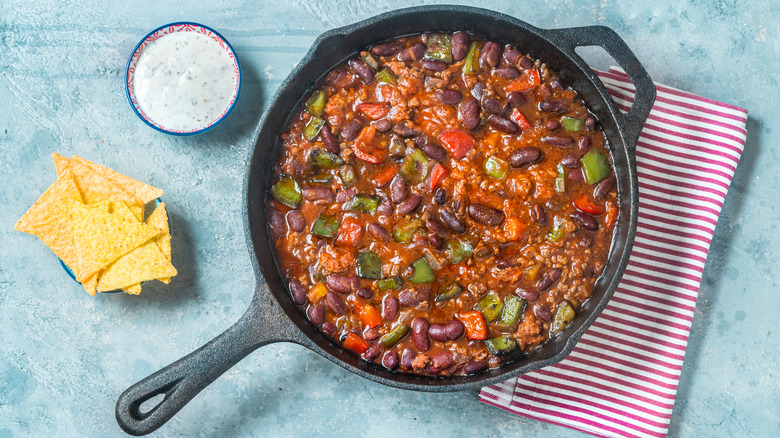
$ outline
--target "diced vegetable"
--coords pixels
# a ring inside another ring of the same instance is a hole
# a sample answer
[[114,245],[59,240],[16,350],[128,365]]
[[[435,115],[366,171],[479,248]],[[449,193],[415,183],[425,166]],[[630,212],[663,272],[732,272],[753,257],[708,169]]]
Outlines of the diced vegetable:
[[410,184],[416,184],[421,182],[426,178],[430,161],[420,149],[414,149],[410,154],[405,157],[403,163],[402,161],[400,172],[402,177]]
[[463,69],[463,74],[471,74],[479,72],[479,65],[478,61],[479,55],[479,50],[476,42],[473,42],[470,47],[465,58]]
[[535,281],[538,276],[543,265],[541,262],[533,265],[523,270],[523,274],[524,278],[529,281]]
[[377,282],[377,286],[380,291],[385,291],[398,289],[402,285],[402,281],[399,277],[395,276],[390,278],[382,279]]
[[346,348],[358,354],[362,354],[369,348],[370,344],[365,340],[359,336],[354,333],[349,332],[346,337],[342,344]]
[[300,207],[302,200],[302,191],[296,180],[291,176],[285,175],[271,187],[270,193],[279,202],[291,208],[296,209]]
[[536,69],[528,69],[523,72],[523,75],[515,79],[504,88],[507,93],[512,92],[523,91],[537,86],[541,84],[541,79],[539,73]]
[[339,167],[344,165],[344,160],[339,156],[333,153],[318,149],[314,149],[311,153],[309,159],[310,164],[324,168],[330,169]]
[[463,291],[463,287],[459,284],[457,282],[453,282],[444,286],[440,288],[438,293],[434,300],[437,302],[442,302],[447,301],[456,297]]
[[310,289],[307,293],[307,298],[309,302],[313,304],[322,299],[326,295],[328,291],[326,286],[322,283],[318,283],[313,286]]
[[411,240],[414,234],[423,224],[422,220],[417,218],[413,218],[405,222],[402,221],[397,223],[392,232],[393,239],[397,242],[402,243],[409,243]]
[[380,164],[384,162],[385,158],[384,154],[375,152],[373,153],[363,149],[365,145],[356,143],[353,148],[353,152],[357,158],[370,163],[375,164]]
[[532,128],[532,126],[522,112],[518,108],[514,108],[510,116],[510,118],[517,126],[523,130],[527,130]]
[[590,200],[586,194],[584,194],[579,197],[573,201],[574,205],[580,210],[586,213],[597,216],[605,213],[606,210],[605,207],[598,204]]
[[387,67],[385,67],[375,75],[375,81],[382,83],[397,84],[397,77],[393,71]]
[[508,163],[504,160],[501,159],[494,156],[491,156],[484,161],[483,165],[483,169],[487,175],[493,178],[498,179],[503,179],[506,177],[509,167]]
[[366,65],[368,65],[371,69],[375,71],[379,69],[379,62],[370,52],[366,51],[362,51],[360,54],[362,59]]
[[566,189],[566,173],[564,165],[559,163],[557,167],[558,175],[555,180],[555,188],[556,192],[560,194],[565,193]]
[[456,240],[448,240],[446,250],[448,258],[450,264],[456,264],[460,263],[463,259],[471,256],[473,252],[473,245],[469,242],[463,242]]
[[555,337],[562,332],[575,317],[575,311],[568,301],[563,301],[558,306],[554,315],[553,320],[550,326],[549,333],[550,337]]
[[367,117],[372,120],[378,120],[385,116],[389,111],[390,108],[388,103],[361,103],[356,106],[355,109],[363,114]]
[[304,105],[306,111],[310,114],[315,117],[320,117],[324,110],[326,102],[326,94],[324,90],[317,90],[308,98]]
[[372,180],[372,181],[376,187],[382,187],[389,183],[397,173],[397,166],[392,165],[382,170]]
[[592,185],[599,182],[611,174],[611,169],[606,157],[595,149],[590,149],[581,159],[581,163],[587,184]]
[[317,117],[312,117],[304,127],[304,135],[307,140],[311,141],[315,139],[318,135],[325,123],[324,119]]
[[339,226],[339,223],[337,218],[329,216],[323,213],[321,213],[315,221],[312,227],[310,233],[322,237],[331,238],[335,236]]
[[345,187],[349,187],[356,181],[357,177],[357,173],[355,167],[351,165],[347,165],[339,169],[339,174],[341,178],[342,182]]
[[565,233],[566,220],[560,219],[556,218],[556,225],[548,232],[545,239],[551,242],[554,243],[558,242],[564,237]]
[[310,176],[307,180],[310,183],[320,185],[328,184],[332,181],[333,177],[333,175],[327,174],[315,174]]
[[425,58],[443,61],[448,63],[452,61],[452,45],[451,36],[448,34],[431,34],[428,38],[427,48]]
[[349,211],[358,211],[372,214],[375,214],[378,207],[379,201],[377,197],[370,195],[359,194],[352,197],[348,202],[344,204],[343,209]]
[[429,283],[435,280],[435,276],[432,270],[425,259],[426,258],[418,258],[412,265],[413,269],[413,273],[409,280],[411,283],[416,284]]
[[509,332],[514,331],[519,320],[522,315],[526,305],[525,300],[514,295],[507,295],[505,299],[504,306],[500,319],[496,324],[496,328],[502,331]]
[[572,132],[576,132],[582,130],[585,124],[585,121],[586,120],[567,116],[563,116],[560,121],[561,125],[568,131]]
[[469,311],[467,312],[461,312],[455,315],[464,325],[467,338],[473,340],[485,340],[487,337],[487,326],[481,312],[477,311]]
[[395,327],[389,332],[380,338],[379,342],[384,348],[388,349],[393,347],[405,337],[407,336],[410,331],[410,327],[405,324],[400,324]]
[[494,355],[499,356],[505,355],[513,351],[519,347],[515,339],[510,335],[501,335],[503,336],[496,337],[489,339],[485,340],[484,343],[489,352]]
[[444,178],[447,174],[447,170],[441,163],[437,163],[433,168],[431,174],[431,188],[430,186],[431,191],[435,190],[439,184]]
[[338,236],[335,243],[348,246],[357,246],[363,233],[363,229],[360,221],[351,216],[345,216],[342,221],[338,229]]
[[365,327],[369,327],[372,328],[382,324],[383,320],[379,311],[373,306],[361,300],[356,300],[354,306],[354,310]]
[[616,205],[610,201],[606,201],[606,214],[604,220],[605,224],[608,229],[612,229],[617,219],[618,209]]
[[376,137],[376,129],[372,124],[363,128],[355,140],[352,148],[354,153],[357,158],[370,163],[379,164],[385,160],[385,152],[381,151],[372,151],[370,146],[374,141]]
[[503,308],[503,304],[495,291],[491,291],[483,297],[480,300],[474,307],[473,309],[481,312],[486,322],[489,323],[495,320],[500,315]]
[[449,129],[441,132],[438,137],[439,141],[447,148],[454,158],[458,159],[462,158],[473,148],[476,143],[476,141],[470,133],[459,129]]
[[377,279],[381,278],[382,270],[380,257],[375,253],[371,251],[360,251],[357,256],[357,262],[356,271],[358,276],[362,278],[373,279]]
[[520,239],[527,226],[525,223],[518,218],[514,217],[507,217],[504,222],[503,225],[504,236],[507,241],[516,241]]

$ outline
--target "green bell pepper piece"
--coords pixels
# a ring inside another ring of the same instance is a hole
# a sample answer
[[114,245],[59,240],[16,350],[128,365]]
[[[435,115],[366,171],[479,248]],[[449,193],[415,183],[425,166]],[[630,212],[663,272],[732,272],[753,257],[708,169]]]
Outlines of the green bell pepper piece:
[[565,193],[566,189],[566,177],[565,168],[563,164],[558,164],[557,168],[558,172],[558,175],[555,180],[555,186],[556,192],[560,194]]
[[550,337],[554,337],[561,333],[575,317],[575,311],[568,301],[564,301],[558,305],[549,330]]
[[343,159],[339,156],[333,153],[318,149],[314,149],[311,153],[309,159],[310,164],[323,168],[331,169],[336,168],[341,166],[345,163]]
[[324,110],[326,102],[326,94],[324,90],[316,90],[307,100],[304,105],[307,112],[315,117],[320,117]]
[[418,258],[412,265],[414,271],[412,275],[409,280],[411,283],[416,284],[429,283],[435,280],[435,276],[433,272],[425,259],[426,258]]
[[331,238],[335,236],[339,226],[339,222],[337,218],[329,216],[323,213],[321,213],[315,221],[310,230],[311,234],[322,237]]
[[341,178],[342,182],[345,187],[350,187],[356,181],[357,177],[357,173],[355,167],[351,165],[348,165],[343,167],[339,170],[339,174]]
[[494,156],[491,156],[484,161],[483,165],[483,169],[487,175],[493,178],[498,179],[503,179],[506,177],[509,167],[507,162],[501,159]]
[[581,164],[584,171],[586,182],[590,185],[596,184],[611,174],[611,168],[607,159],[605,156],[594,149],[590,149],[581,159]]
[[372,69],[375,71],[379,69],[379,62],[370,52],[366,51],[362,51],[361,53],[361,57],[364,62]]
[[410,327],[405,324],[400,324],[395,327],[389,332],[380,338],[379,342],[384,348],[388,349],[393,347],[405,337],[410,331]]
[[509,332],[513,331],[523,312],[526,304],[524,299],[521,298],[514,295],[509,295],[505,298],[504,307],[500,319],[496,324],[496,328],[502,331]]
[[398,276],[393,277],[384,279],[380,279],[377,283],[377,285],[380,291],[385,291],[398,289],[402,284],[402,280]]
[[382,83],[397,84],[397,77],[392,70],[387,67],[383,67],[375,76],[375,81]]
[[356,270],[359,277],[369,279],[380,279],[382,274],[381,259],[377,254],[371,251],[362,251],[358,253]]
[[307,180],[309,183],[314,184],[321,185],[328,184],[332,181],[333,177],[333,175],[327,174],[314,174],[316,175],[311,175]]
[[402,176],[409,184],[416,184],[422,182],[427,175],[430,160],[426,157],[422,151],[418,149],[414,149],[410,154],[405,157],[400,170]]
[[318,135],[325,123],[324,119],[318,117],[314,117],[304,126],[304,135],[307,140],[311,141],[315,139]]
[[425,58],[439,60],[448,63],[452,62],[452,42],[450,34],[431,34],[428,38],[427,48]]
[[479,65],[478,61],[479,55],[479,50],[476,42],[473,42],[470,47],[465,58],[463,69],[463,74],[471,74],[478,73],[479,69]]
[[457,264],[466,258],[471,257],[473,250],[473,246],[470,242],[454,240],[448,240],[447,243],[446,252],[448,256],[448,260],[450,264]]
[[501,313],[504,306],[498,295],[495,291],[490,291],[472,308],[481,312],[484,318],[486,323],[490,323],[496,319]]
[[519,347],[515,339],[510,335],[502,335],[502,336],[491,338],[484,341],[484,344],[490,353],[494,355],[499,356],[505,355],[509,353]]
[[545,239],[553,243],[559,242],[564,236],[565,232],[566,220],[560,220],[559,222],[557,217],[556,220],[557,224],[548,232]]
[[574,118],[575,117],[563,116],[560,121],[561,125],[568,131],[573,132],[581,131],[585,124],[584,119]]
[[456,297],[463,291],[463,287],[459,284],[455,282],[453,282],[439,289],[439,291],[435,299],[436,302],[442,302],[450,300]]
[[271,187],[270,192],[275,199],[281,203],[291,208],[296,209],[300,207],[302,200],[302,191],[296,180],[291,176],[285,175]]
[[379,201],[377,197],[369,195],[358,194],[354,196],[344,205],[343,209],[350,211],[358,211],[372,214],[375,214],[378,207]]
[[413,218],[408,221],[404,222],[400,222],[393,228],[392,235],[394,240],[400,243],[409,243],[412,237],[417,230],[419,228],[423,226],[423,221],[417,218]]

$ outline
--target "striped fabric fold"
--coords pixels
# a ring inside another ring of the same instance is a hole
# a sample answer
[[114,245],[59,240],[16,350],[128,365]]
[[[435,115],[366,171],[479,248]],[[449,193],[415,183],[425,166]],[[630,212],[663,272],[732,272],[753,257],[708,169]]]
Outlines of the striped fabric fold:
[[[519,415],[605,437],[664,437],[668,431],[705,262],[717,221],[746,140],[747,110],[662,85],[656,84],[657,98],[638,142],[636,151],[640,200],[636,239],[625,274],[616,292],[604,311],[584,335],[570,355],[560,363],[482,389],[479,395],[481,401]],[[623,70],[613,67],[608,72],[596,72],[622,111],[627,111],[633,101],[635,89]]]

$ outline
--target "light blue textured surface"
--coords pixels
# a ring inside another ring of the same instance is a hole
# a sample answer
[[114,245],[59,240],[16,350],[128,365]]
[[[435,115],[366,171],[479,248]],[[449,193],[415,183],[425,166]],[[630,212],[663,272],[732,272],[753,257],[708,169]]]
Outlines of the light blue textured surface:
[[[253,146],[251,134],[269,97],[320,32],[412,3],[401,0],[288,1],[284,2],[102,2],[82,0],[5,0],[0,13],[0,381],[0,438],[30,436],[120,436],[113,412],[117,395],[131,384],[197,348],[236,321],[248,305],[255,283],[243,237],[241,188],[247,159]],[[671,428],[673,436],[779,436],[780,432],[777,329],[780,251],[777,219],[780,111],[777,95],[780,52],[780,15],[775,1],[532,1],[494,0],[483,5],[545,28],[604,24],[622,35],[656,81],[749,109],[748,142],[718,225],[705,272]],[[584,436],[579,432],[517,417],[478,403],[473,393],[425,394],[386,388],[348,373],[300,346],[275,344],[251,355],[205,390],[156,434],[160,436],[393,436]],[[170,285],[149,285],[139,297],[119,295],[88,296],[66,276],[49,250],[33,237],[13,231],[13,224],[56,177],[50,155],[55,151],[67,156],[77,154],[163,188],[174,229],[174,262],[180,272]],[[186,19],[214,27],[235,46],[244,74],[242,94],[232,115],[219,128],[200,136],[179,139],[152,130],[137,118],[125,100],[122,81],[126,58],[139,39],[159,24]],[[593,66],[605,68],[609,60],[596,57]]]

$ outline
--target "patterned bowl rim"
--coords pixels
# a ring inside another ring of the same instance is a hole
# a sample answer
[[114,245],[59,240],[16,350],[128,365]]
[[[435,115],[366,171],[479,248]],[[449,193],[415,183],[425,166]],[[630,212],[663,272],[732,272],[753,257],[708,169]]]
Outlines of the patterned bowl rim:
[[[203,133],[215,127],[229,115],[235,105],[241,89],[242,75],[239,61],[233,48],[228,41],[220,33],[208,26],[194,22],[178,21],[163,25],[151,31],[138,42],[131,53],[126,65],[125,74],[125,93],[132,109],[140,119],[155,130],[177,136],[188,136]],[[195,130],[187,131],[168,129],[147,117],[138,104],[135,95],[134,89],[131,85],[134,79],[134,72],[135,66],[143,50],[152,42],[165,35],[185,31],[198,31],[198,28],[202,29],[203,33],[219,43],[222,48],[227,52],[233,62],[234,80],[234,89],[233,94],[226,108],[220,116],[205,126]],[[157,32],[170,30],[157,35]]]

